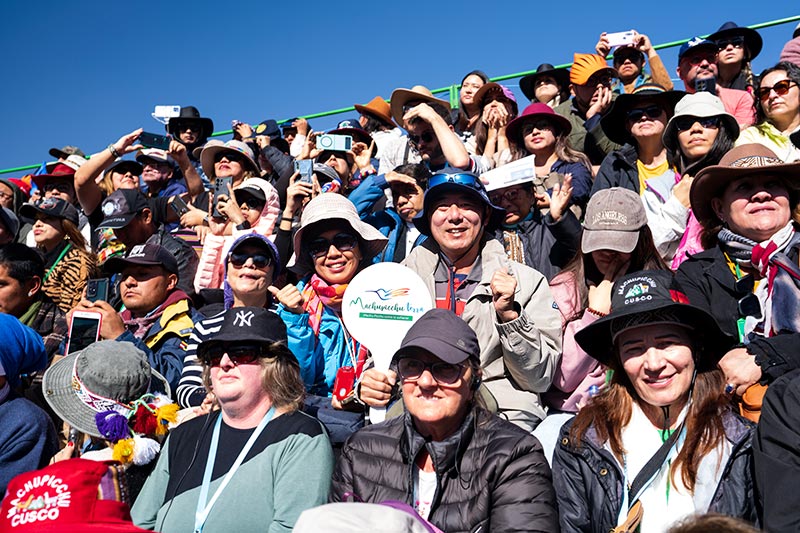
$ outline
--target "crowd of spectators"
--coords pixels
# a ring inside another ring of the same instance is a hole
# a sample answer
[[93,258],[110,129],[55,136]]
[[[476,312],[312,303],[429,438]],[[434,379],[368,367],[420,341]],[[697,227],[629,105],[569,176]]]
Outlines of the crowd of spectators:
[[[420,85],[354,105],[359,117],[319,132],[305,119],[234,124],[231,140],[210,139],[215,124],[193,106],[182,107],[166,124],[166,137],[131,130],[90,156],[74,145],[49,150],[55,160],[37,175],[0,179],[0,493],[0,531],[292,531],[351,531],[353,522],[372,530],[416,531],[755,531],[797,531],[800,524],[794,481],[800,472],[800,319],[800,25],[772,66],[757,74],[750,65],[764,44],[758,32],[727,21],[707,38],[694,37],[680,47],[677,65],[665,65],[644,33],[601,34],[593,53],[576,52],[569,70],[544,63],[519,82],[527,103],[477,69],[463,76],[457,108]],[[421,278],[433,308],[411,325],[388,370],[380,370],[343,317],[343,292],[365,268],[385,262],[402,263]],[[387,421],[370,424],[369,408],[387,408]]]

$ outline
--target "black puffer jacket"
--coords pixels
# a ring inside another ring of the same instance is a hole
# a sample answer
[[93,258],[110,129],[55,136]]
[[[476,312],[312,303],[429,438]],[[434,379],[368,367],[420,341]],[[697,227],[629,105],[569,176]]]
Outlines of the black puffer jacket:
[[523,430],[477,407],[470,412],[458,432],[442,442],[428,442],[415,430],[408,414],[361,430],[350,437],[344,446],[333,477],[329,501],[342,501],[347,493],[352,493],[365,502],[378,503],[388,500],[400,500],[412,505],[414,460],[424,445],[432,458],[437,472],[438,485],[428,520],[447,533],[468,532],[558,532],[558,516],[550,469],[537,439]]
[[[618,462],[599,440],[593,426],[589,428],[579,445],[570,442],[569,435],[571,420],[562,427],[560,437],[554,452],[553,465],[553,480],[557,492],[562,533],[606,533],[615,528],[623,497],[623,474]],[[731,454],[725,466],[712,498],[709,511],[739,518],[752,523],[758,523],[755,501],[751,442],[755,425],[739,416],[729,412],[724,416],[723,424],[727,440],[732,446]]]

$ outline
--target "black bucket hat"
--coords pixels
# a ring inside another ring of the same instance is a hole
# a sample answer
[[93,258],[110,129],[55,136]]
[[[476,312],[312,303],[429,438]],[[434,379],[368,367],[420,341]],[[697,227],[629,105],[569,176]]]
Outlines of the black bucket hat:
[[643,100],[654,100],[665,109],[668,119],[672,116],[676,104],[687,93],[676,90],[667,90],[659,84],[649,83],[636,87],[632,93],[619,95],[614,102],[610,111],[601,120],[601,126],[607,137],[615,143],[624,144],[632,141],[632,137],[627,127],[627,112]]
[[723,333],[713,316],[703,309],[690,304],[686,296],[676,283],[671,272],[665,271],[641,271],[628,274],[616,281],[612,290],[610,314],[598,320],[576,333],[575,338],[582,349],[589,355],[606,366],[614,367],[617,360],[614,344],[617,335],[626,329],[651,324],[666,323],[679,324],[698,332],[698,339],[702,341],[705,356],[702,362],[704,367],[713,367],[728,348],[734,344],[735,340]]
[[428,182],[428,188],[424,195],[423,210],[413,220],[415,226],[422,234],[427,236],[431,235],[429,219],[430,208],[434,201],[444,194],[451,192],[457,192],[467,194],[477,199],[490,208],[490,214],[486,227],[486,231],[492,231],[500,226],[505,217],[505,210],[493,204],[489,198],[485,186],[477,175],[467,172],[457,172],[451,173],[441,172],[433,175]]
[[527,75],[521,78],[519,82],[519,86],[524,95],[532,102],[537,101],[535,95],[535,88],[537,79],[544,75],[552,76],[556,81],[563,92],[569,85],[569,69],[563,68],[556,68],[551,64],[545,63],[539,65],[536,69],[535,73]]
[[746,48],[749,53],[749,59],[751,60],[758,56],[763,46],[763,40],[759,33],[755,30],[746,27],[738,26],[735,22],[727,21],[720,26],[717,31],[707,37],[707,39],[716,43],[721,40],[725,40],[730,38],[739,36],[744,38]]

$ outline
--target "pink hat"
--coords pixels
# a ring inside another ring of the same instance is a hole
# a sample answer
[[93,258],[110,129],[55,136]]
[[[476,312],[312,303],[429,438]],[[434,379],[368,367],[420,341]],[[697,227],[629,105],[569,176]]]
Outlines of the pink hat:
[[790,62],[800,67],[800,36],[787,42],[782,51],[780,56],[779,61],[785,61]]
[[522,135],[521,131],[524,124],[530,121],[534,121],[540,118],[545,118],[556,126],[558,131],[556,135],[562,134],[567,135],[571,132],[571,125],[568,119],[554,112],[547,104],[536,102],[530,104],[523,110],[522,114],[510,122],[506,129],[507,135],[509,139],[520,139]]

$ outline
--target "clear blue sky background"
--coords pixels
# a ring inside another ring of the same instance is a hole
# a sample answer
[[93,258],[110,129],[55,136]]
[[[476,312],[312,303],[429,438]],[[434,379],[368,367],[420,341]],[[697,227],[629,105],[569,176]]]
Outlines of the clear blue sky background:
[[[464,73],[478,67],[493,77],[532,69],[542,62],[568,63],[574,51],[592,52],[600,32],[636,29],[657,44],[715,31],[727,19],[745,26],[800,14],[796,0],[778,2],[679,0],[666,1],[564,2],[444,2],[409,0],[403,2],[297,1],[252,0],[157,2],[88,1],[72,2],[6,0],[0,22],[0,36],[5,76],[0,88],[0,170],[49,160],[48,149],[74,143],[90,154],[137,127],[160,134],[164,128],[149,115],[157,104],[194,105],[215,122],[215,131],[229,129],[232,118],[255,124],[266,118],[282,119],[365,103],[377,94],[388,98],[394,88],[423,84],[433,89],[459,83]],[[765,48],[753,64],[756,73],[775,63],[796,22],[761,30]],[[339,120],[357,115],[350,113],[311,121],[315,129],[331,128]],[[677,48],[660,52],[670,72],[676,67]],[[522,106],[527,103],[513,80],[509,80]]]

